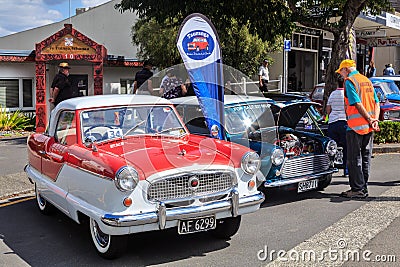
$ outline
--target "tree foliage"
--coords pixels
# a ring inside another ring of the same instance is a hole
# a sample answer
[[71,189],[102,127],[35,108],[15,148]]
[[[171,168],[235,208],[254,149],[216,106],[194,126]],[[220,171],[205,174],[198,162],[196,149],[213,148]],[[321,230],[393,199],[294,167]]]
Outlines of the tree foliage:
[[152,1],[123,0],[115,7],[122,12],[130,10],[138,13],[139,21],[133,28],[132,34],[134,43],[139,46],[138,56],[142,58],[153,58],[159,67],[164,67],[176,64],[180,57],[175,43],[178,29],[185,17],[192,13],[201,13],[207,16],[213,23],[220,37],[224,63],[238,69],[249,76],[253,75],[258,68],[262,59],[268,56],[268,53],[275,51],[281,46],[283,36],[290,36],[294,26],[290,19],[290,12],[284,2],[280,0],[262,1],[215,1],[211,0],[187,1]]
[[295,21],[299,21],[302,25],[310,27],[317,28],[332,32],[334,37],[332,48],[331,58],[327,68],[327,73],[325,83],[324,103],[329,95],[337,86],[337,76],[335,72],[339,65],[341,60],[351,56],[350,45],[352,40],[351,33],[355,20],[363,10],[371,12],[373,14],[378,14],[385,10],[390,10],[391,5],[389,0],[326,0],[314,1],[308,0],[300,2],[296,0],[288,0],[288,5],[292,12],[292,16]]
[[[122,12],[129,10],[137,12],[143,26],[152,20],[162,25],[164,24],[176,29],[187,15],[197,12],[201,13],[210,18],[219,33],[222,44],[224,62],[251,76],[261,59],[268,52],[274,51],[283,44],[281,39],[290,37],[294,29],[294,22],[298,22],[307,27],[318,28],[332,32],[334,36],[332,51],[332,57],[327,67],[325,99],[336,86],[337,77],[335,71],[342,59],[346,58],[346,53],[349,49],[351,41],[351,30],[356,18],[362,10],[367,10],[373,14],[378,14],[382,11],[390,9],[390,0],[270,0],[229,1],[205,0],[190,1],[184,0],[180,1],[170,0],[157,1],[151,0],[146,1],[138,0],[123,0],[115,7]],[[147,50],[145,43],[145,35],[136,39],[136,43],[141,43],[141,49]],[[152,39],[156,38],[162,27],[156,32]],[[148,51],[140,55],[150,55]],[[176,35],[172,38],[174,43]]]

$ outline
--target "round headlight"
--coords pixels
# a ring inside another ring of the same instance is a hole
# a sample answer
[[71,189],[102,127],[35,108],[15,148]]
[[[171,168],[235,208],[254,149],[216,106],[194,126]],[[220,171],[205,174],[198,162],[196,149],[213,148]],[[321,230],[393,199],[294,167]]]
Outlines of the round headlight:
[[282,149],[276,148],[278,149],[274,149],[273,153],[272,151],[271,160],[272,164],[278,166],[282,164],[284,160],[284,153]]
[[117,188],[122,191],[132,191],[137,185],[139,181],[139,177],[137,171],[132,167],[128,166],[124,166],[119,169],[116,174],[115,181]]
[[327,144],[326,148],[326,152],[327,152],[329,156],[332,156],[336,155],[337,151],[337,144],[334,140],[330,140]]
[[241,165],[241,169],[242,167],[243,171],[249,174],[253,174],[257,172],[259,170],[260,166],[260,158],[258,154],[254,152],[247,152],[242,158]]

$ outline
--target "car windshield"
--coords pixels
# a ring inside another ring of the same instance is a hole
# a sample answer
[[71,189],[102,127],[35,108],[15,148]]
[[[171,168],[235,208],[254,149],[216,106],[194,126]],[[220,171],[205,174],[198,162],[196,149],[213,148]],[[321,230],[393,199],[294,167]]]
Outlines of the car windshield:
[[256,130],[273,126],[275,126],[273,115],[270,109],[270,105],[267,103],[256,103],[252,104],[244,104],[232,106],[225,107],[225,123],[227,131],[232,134],[243,133],[251,127]]
[[186,134],[185,129],[176,115],[173,109],[169,106],[141,106],[133,106],[106,108],[90,110],[86,110],[81,113],[83,140],[90,135],[95,137],[97,141],[105,141],[113,138],[144,134],[163,135],[175,136],[176,137]]
[[396,92],[393,90],[391,88],[387,82],[380,82],[379,85],[382,89],[385,95],[391,94],[395,94]]
[[324,91],[324,87],[323,86],[321,87],[316,87],[311,98],[314,100],[323,100]]

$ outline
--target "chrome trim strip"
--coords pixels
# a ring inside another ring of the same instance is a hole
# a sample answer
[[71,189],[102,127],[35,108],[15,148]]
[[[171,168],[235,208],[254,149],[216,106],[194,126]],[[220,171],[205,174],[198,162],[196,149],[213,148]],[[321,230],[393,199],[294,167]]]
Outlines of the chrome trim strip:
[[268,181],[264,182],[264,187],[269,188],[277,187],[282,186],[293,184],[303,181],[311,180],[316,178],[320,178],[321,176],[338,172],[338,168],[334,168],[329,170],[315,174],[306,176],[307,177],[301,177],[290,179],[285,179],[277,181],[271,182],[269,183]]
[[[232,202],[230,199],[215,202],[199,206],[195,206],[165,209],[165,221],[184,219],[195,217],[205,216],[231,210],[232,208]],[[162,213],[162,212],[157,211],[139,214],[123,215],[106,214],[101,217],[102,222],[110,226],[125,227],[143,225],[152,223],[156,223],[164,219]],[[260,192],[257,194],[244,197],[238,199],[238,210],[246,207],[259,205],[265,200],[264,193]]]

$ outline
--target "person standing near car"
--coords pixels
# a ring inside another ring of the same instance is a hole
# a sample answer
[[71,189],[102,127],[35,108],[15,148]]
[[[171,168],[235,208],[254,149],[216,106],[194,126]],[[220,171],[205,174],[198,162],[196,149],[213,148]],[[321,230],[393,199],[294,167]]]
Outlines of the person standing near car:
[[135,77],[133,85],[133,94],[143,94],[152,95],[153,93],[152,80],[149,79],[153,76],[153,72],[151,70],[153,66],[153,65],[149,60],[145,60],[143,64],[143,68],[135,74]]
[[395,75],[395,72],[393,68],[391,63],[388,64],[384,66],[387,68],[384,69],[383,74],[384,75],[389,75],[387,76]]
[[266,59],[265,59],[259,69],[259,87],[262,93],[263,92],[268,92],[269,73],[268,67],[269,61]]
[[364,198],[368,196],[368,192],[367,185],[370,173],[370,166],[373,142],[373,131],[379,131],[378,118],[380,109],[379,102],[372,84],[370,80],[365,76],[359,73],[356,69],[356,64],[354,60],[346,59],[341,62],[339,68],[335,71],[343,77],[345,82],[344,101],[348,127],[346,132],[347,148],[347,165],[349,173],[349,178],[350,190],[342,192],[341,196],[349,198]]
[[59,71],[55,76],[52,83],[50,91],[50,97],[48,101],[52,104],[54,104],[53,108],[58,105],[61,101],[71,98],[72,98],[73,94],[71,83],[68,77],[69,75],[69,70],[71,69],[68,64],[69,63],[63,62],[59,64]]
[[343,167],[344,171],[343,176],[348,175],[348,171],[346,162],[347,160],[347,151],[346,136],[347,122],[345,109],[344,102],[344,93],[343,82],[342,78],[339,82],[339,87],[334,91],[330,95],[327,102],[326,109],[329,118],[328,127],[328,136],[334,140],[335,140],[337,144],[343,148]]
[[369,63],[369,67],[368,65],[366,76],[369,78],[374,77],[376,75],[376,71],[375,64],[373,60],[372,59]]

